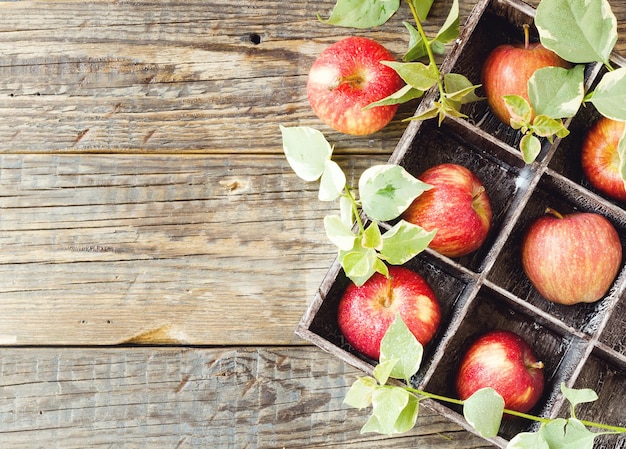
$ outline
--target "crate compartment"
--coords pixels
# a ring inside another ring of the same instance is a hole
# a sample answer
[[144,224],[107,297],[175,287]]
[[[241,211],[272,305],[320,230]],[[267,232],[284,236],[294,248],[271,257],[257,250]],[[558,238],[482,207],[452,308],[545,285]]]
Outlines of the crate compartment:
[[[538,359],[544,362],[545,387],[543,396],[531,413],[547,416],[556,398],[560,383],[570,376],[582,359],[586,344],[584,340],[557,332],[536,322],[531,314],[518,304],[484,286],[472,302],[466,315],[447,343],[445,356],[438,365],[425,387],[427,391],[451,397],[458,397],[454,387],[459,362],[465,352],[475,339],[489,331],[499,329],[509,330],[518,334],[527,341],[534,351]],[[518,432],[531,430],[533,422],[517,419],[504,420],[500,436],[509,439]],[[461,407],[450,407],[457,412],[459,421],[463,420]]]
[[[523,2],[509,1],[491,1],[487,5],[483,13],[463,47],[450,71],[463,74],[475,85],[481,84],[481,73],[483,64],[491,51],[500,45],[507,44],[515,45],[524,43],[524,25],[529,24],[530,43],[539,42],[538,33],[534,25],[534,9]],[[497,138],[514,148],[518,148],[522,136],[520,132],[500,122],[491,112],[486,101],[481,101],[465,105],[463,111],[468,117],[469,121],[487,133]],[[591,64],[586,67],[585,76],[588,84],[594,80],[598,69],[596,64]],[[536,161],[542,161],[548,153],[551,145],[546,139],[541,139],[542,150]],[[484,89],[479,88],[476,93],[481,96],[485,95]]]
[[600,341],[626,358],[626,300],[625,298],[626,292],[622,291],[616,304],[614,309],[611,314],[606,325],[601,334]]
[[[467,287],[473,282],[472,275],[441,263],[436,257],[423,253],[405,264],[404,266],[420,274],[429,284],[435,293],[439,301],[442,315],[439,330],[433,339],[425,348],[424,359],[431,359],[433,351],[445,329],[449,326],[456,309],[464,301],[468,291]],[[361,360],[374,367],[376,362],[368,359],[353,349],[345,340],[337,324],[337,309],[339,301],[350,281],[341,268],[335,280],[326,294],[321,293],[319,308],[316,312],[309,326],[308,331],[320,337],[333,347],[339,349],[343,352]],[[422,372],[427,365],[425,362]]]
[[618,277],[604,299],[591,304],[579,304],[570,306],[555,304],[543,298],[530,282],[523,271],[521,263],[521,243],[526,230],[533,220],[544,214],[545,209],[549,206],[564,214],[580,211],[598,212],[612,221],[621,237],[624,254],[626,254],[626,229],[624,218],[610,209],[604,208],[581,190],[552,176],[544,175],[534,190],[488,276],[489,280],[548,314],[561,321],[574,332],[579,331],[592,336],[609,312],[616,297],[620,282]]
[[[573,388],[592,388],[598,395],[598,400],[593,402],[578,405],[575,410],[578,419],[619,426],[626,427],[626,407],[624,407],[624,385],[626,385],[626,370],[613,362],[603,354],[598,351],[594,351],[587,360],[575,383]],[[622,448],[626,447],[626,434],[618,436],[614,435],[598,437],[594,446],[595,449]],[[558,416],[569,417],[569,403],[564,403]],[[591,429],[596,432],[601,429]]]
[[472,271],[481,271],[508,212],[515,203],[519,186],[519,179],[525,167],[523,161],[508,153],[506,148],[476,136],[472,129],[462,122],[447,119],[440,126],[433,120],[421,123],[415,138],[403,156],[397,162],[413,175],[417,177],[427,169],[442,163],[454,163],[466,167],[481,179],[490,198],[493,217],[491,230],[485,243],[476,252],[454,260]]

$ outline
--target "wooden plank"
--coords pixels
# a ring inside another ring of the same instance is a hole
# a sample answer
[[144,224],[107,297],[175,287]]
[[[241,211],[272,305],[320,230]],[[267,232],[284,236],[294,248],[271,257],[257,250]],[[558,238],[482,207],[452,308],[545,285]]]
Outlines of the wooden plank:
[[[125,342],[215,344],[302,344],[292,333],[336,254],[325,235],[322,222],[325,214],[336,213],[337,204],[317,201],[317,183],[306,183],[295,176],[283,156],[212,156],[0,155],[0,305],[0,344],[116,344]],[[376,160],[369,157],[338,158],[353,185],[362,171]]]
[[[360,33],[375,37],[399,56],[407,49],[408,35],[401,22],[410,16],[406,4],[399,15],[378,31],[361,31],[324,25],[317,20],[316,13],[328,14],[335,1],[307,2],[252,1],[244,5],[223,0],[206,2],[202,0],[159,2],[92,1],[87,3],[69,0],[56,2],[0,2],[0,153],[19,152],[150,152],[273,153],[277,152],[277,127],[279,123],[317,126],[327,131],[343,148],[361,152],[390,154],[406,125],[400,121],[414,111],[416,103],[404,106],[394,123],[372,138],[358,139],[331,132],[313,114],[306,99],[305,82],[310,65],[323,48],[341,37]],[[432,32],[445,19],[446,5],[435,7],[427,28]],[[467,14],[473,2],[462,2],[462,13]]]
[[303,348],[235,348],[223,349],[181,348],[39,349],[3,349],[0,367],[0,439],[6,449],[136,447],[229,449],[236,448],[353,448],[368,449],[428,447],[434,449],[491,447],[486,443],[422,406],[417,428],[396,438],[384,438],[375,434],[360,434],[359,430],[367,419],[368,411],[348,408],[342,402],[349,387],[359,373],[317,349]]

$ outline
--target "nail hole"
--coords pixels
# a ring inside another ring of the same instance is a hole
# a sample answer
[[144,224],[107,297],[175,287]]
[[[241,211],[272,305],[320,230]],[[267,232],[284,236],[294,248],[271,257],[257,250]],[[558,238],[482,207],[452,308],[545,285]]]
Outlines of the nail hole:
[[249,40],[252,44],[257,45],[261,43],[261,36],[257,33],[251,33],[249,36]]

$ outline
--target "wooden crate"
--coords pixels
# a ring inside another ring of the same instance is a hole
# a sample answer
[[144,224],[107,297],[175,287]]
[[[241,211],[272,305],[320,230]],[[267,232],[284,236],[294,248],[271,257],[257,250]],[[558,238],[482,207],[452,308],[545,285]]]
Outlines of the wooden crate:
[[[599,395],[599,401],[577,407],[577,418],[626,426],[626,337],[624,331],[626,316],[626,271],[623,267],[607,295],[596,303],[571,306],[556,305],[542,298],[523,273],[519,257],[521,237],[528,224],[543,213],[548,205],[564,213],[575,211],[595,211],[607,217],[617,228],[626,254],[626,212],[622,206],[594,192],[584,178],[580,165],[580,146],[583,133],[598,116],[593,107],[582,108],[578,115],[566,123],[571,135],[552,144],[545,139],[539,156],[533,164],[525,164],[518,148],[521,134],[498,121],[490,112],[485,101],[466,107],[467,119],[447,119],[439,126],[435,120],[409,123],[389,162],[400,164],[415,176],[437,163],[451,162],[466,166],[483,180],[493,206],[493,224],[488,240],[477,252],[454,261],[428,249],[405,265],[424,276],[436,292],[442,307],[442,323],[433,341],[425,347],[424,362],[412,382],[417,387],[433,393],[455,397],[454,378],[460,356],[475,337],[491,329],[506,329],[516,332],[529,342],[545,365],[546,387],[542,398],[532,412],[545,417],[569,416],[560,391],[561,382],[576,388],[592,387]],[[499,44],[524,41],[523,23],[533,24],[534,8],[514,0],[481,0],[470,15],[457,42],[443,63],[441,70],[463,74],[479,85],[481,65],[490,51]],[[376,363],[363,357],[347,344],[338,328],[336,312],[338,302],[348,281],[339,264],[335,260],[296,331],[297,335],[370,375]],[[489,440],[502,448],[518,432],[536,430],[536,424],[522,419],[504,420],[499,436]],[[432,401],[423,402],[468,429],[460,409]],[[615,448],[626,445],[626,437],[598,438],[596,447]],[[599,64],[589,64],[586,69],[586,81],[591,87],[604,71]],[[434,99],[434,91],[422,100],[418,113]],[[615,57],[612,63],[622,67],[624,62]],[[531,36],[537,36],[531,25]]]

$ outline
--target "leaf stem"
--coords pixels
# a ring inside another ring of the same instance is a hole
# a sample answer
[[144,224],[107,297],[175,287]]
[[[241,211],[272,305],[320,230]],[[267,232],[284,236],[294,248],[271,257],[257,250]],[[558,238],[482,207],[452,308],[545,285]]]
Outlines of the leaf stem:
[[579,420],[582,424],[588,427],[593,427],[601,429],[610,430],[611,432],[609,433],[626,433],[626,428],[624,427],[616,426],[605,424],[589,421],[583,420]]
[[352,205],[353,213],[360,230],[361,234],[365,232],[364,225],[360,216],[359,209],[357,202],[353,194],[350,186],[346,183],[345,188],[346,196],[350,201]]
[[[448,403],[464,406],[464,401],[462,400],[434,394],[421,390],[416,389],[409,387],[401,387],[412,393],[423,398],[428,398]],[[626,428],[624,427],[616,426],[594,422],[593,421],[579,420],[584,426],[608,430],[612,433],[626,433]],[[529,414],[508,409],[504,409],[504,413],[529,420],[545,424],[552,422],[555,419],[549,418],[544,418]]]
[[410,9],[413,16],[419,33],[425,45],[425,46],[430,64],[433,67],[437,70],[437,83],[439,90],[441,98],[445,97],[445,91],[440,74],[439,69],[436,62],[434,54],[427,36],[414,4],[413,4],[412,0],[407,0]]

